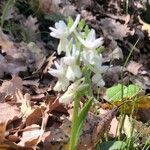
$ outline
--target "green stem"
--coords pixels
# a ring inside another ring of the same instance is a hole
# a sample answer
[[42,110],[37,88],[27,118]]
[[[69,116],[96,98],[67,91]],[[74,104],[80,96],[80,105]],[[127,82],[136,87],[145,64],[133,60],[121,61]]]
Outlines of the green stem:
[[15,3],[15,0],[8,0],[5,5],[2,12],[1,21],[1,27],[2,29],[4,24],[5,18],[7,16],[9,8]]
[[71,134],[69,146],[69,150],[76,150],[76,145],[77,147],[76,142],[76,135],[78,127],[77,128],[78,116],[79,104],[79,100],[77,96],[75,96],[74,103],[73,117],[72,121]]
[[[123,68],[126,67],[127,64],[131,56],[131,55],[133,52],[136,46],[140,39],[138,37],[138,39],[132,48],[128,56],[129,57],[127,57],[122,69],[121,74],[121,78],[122,84],[123,82]],[[125,116],[125,112],[126,108],[124,107],[127,105],[123,106],[123,108],[121,110],[121,117],[120,118],[121,122],[120,120],[119,134],[119,140],[120,138],[121,132],[123,127]],[[120,93],[122,93],[121,96],[122,101],[123,101],[124,93],[123,84],[122,85],[122,89],[121,87],[122,92]]]
[[129,0],[126,0],[126,16],[129,12],[128,13],[129,4]]

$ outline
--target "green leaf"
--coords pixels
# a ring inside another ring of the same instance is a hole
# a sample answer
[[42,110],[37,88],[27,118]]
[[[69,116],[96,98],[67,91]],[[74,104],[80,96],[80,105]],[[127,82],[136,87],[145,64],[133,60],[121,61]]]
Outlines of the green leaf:
[[69,29],[72,25],[73,25],[74,21],[72,18],[72,17],[69,16],[67,20],[67,25]]
[[125,149],[125,148],[127,144],[125,142],[121,141],[115,141],[113,144],[108,150],[121,150]]
[[78,25],[79,32],[80,31],[82,31],[85,25],[85,20],[82,19],[82,21],[81,19]]
[[76,95],[79,99],[85,95],[86,95],[89,87],[89,84],[85,84],[83,82],[80,86],[79,84],[79,88],[78,86],[76,93],[75,91],[75,97]]
[[123,97],[123,99],[127,98],[131,98],[135,96],[135,95],[139,93],[140,89],[137,85],[130,84],[132,85],[127,86],[120,84],[117,85],[107,89],[106,92],[106,97],[107,101],[112,102],[121,101],[122,99]]
[[122,141],[106,141],[108,142],[104,142],[100,144],[100,149],[98,150],[118,150],[125,149],[126,145],[126,143]]
[[78,117],[78,122],[77,123],[78,127],[76,135],[76,145],[77,143],[77,142],[81,133],[83,126],[83,124],[87,116],[89,110],[92,103],[93,98],[90,98],[83,108],[80,110]]

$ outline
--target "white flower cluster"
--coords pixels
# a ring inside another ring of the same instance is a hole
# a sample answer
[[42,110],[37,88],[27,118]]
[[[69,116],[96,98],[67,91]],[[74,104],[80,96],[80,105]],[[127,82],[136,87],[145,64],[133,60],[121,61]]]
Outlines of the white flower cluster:
[[[95,30],[91,29],[87,35],[86,38],[83,38],[83,32],[79,31],[77,27],[80,21],[80,15],[77,15],[76,19],[72,25],[71,27],[68,27],[64,21],[60,21],[55,23],[55,28],[51,27],[50,28],[51,32],[50,35],[60,40],[59,43],[57,50],[58,54],[61,54],[61,52],[65,52],[65,56],[61,58],[59,62],[55,61],[54,63],[56,67],[56,69],[54,69],[50,68],[48,72],[53,76],[57,78],[58,78],[58,80],[54,88],[55,91],[64,91],[69,90],[60,98],[64,104],[64,97],[67,98],[67,93],[74,92],[79,85],[79,81],[78,83],[77,80],[81,79],[83,74],[82,73],[82,67],[85,66],[89,67],[92,73],[93,71],[93,75],[92,78],[91,76],[92,82],[98,86],[104,86],[105,83],[103,79],[101,74],[106,70],[106,68],[102,66],[102,56],[100,55],[96,49],[102,45],[103,43],[103,38],[96,38]],[[75,82],[71,84],[70,86],[70,82]]]

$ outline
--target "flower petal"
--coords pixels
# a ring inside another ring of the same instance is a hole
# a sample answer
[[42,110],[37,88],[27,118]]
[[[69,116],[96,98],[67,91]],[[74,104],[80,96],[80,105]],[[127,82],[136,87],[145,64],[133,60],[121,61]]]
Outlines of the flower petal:
[[74,97],[73,93],[66,93],[60,97],[59,102],[64,104],[68,104],[73,101],[73,95]]
[[67,27],[64,21],[60,20],[60,21],[55,23],[55,25],[56,29],[63,30],[66,28],[67,28]]
[[67,39],[65,37],[61,39],[60,38],[59,44],[57,48],[57,52],[59,56],[63,50],[65,53],[67,43]]
[[80,15],[78,14],[75,21],[74,22],[74,23],[69,30],[70,35],[73,31],[74,31],[78,24],[80,20]]
[[92,30],[88,33],[86,41],[87,41],[91,42],[95,40],[96,38],[95,30],[94,29],[90,29]]
[[66,76],[68,80],[73,81],[75,80],[75,76],[74,71],[69,65],[66,73]]
[[[93,32],[92,34],[93,31],[92,31],[89,36],[89,38],[88,36],[89,40],[85,39],[87,40],[82,39],[78,33],[76,32],[74,32],[78,40],[88,49],[93,50],[91,49],[96,49],[97,48],[103,44],[103,38],[100,38],[93,40],[94,38],[92,36]],[[91,41],[92,40],[94,41]]]

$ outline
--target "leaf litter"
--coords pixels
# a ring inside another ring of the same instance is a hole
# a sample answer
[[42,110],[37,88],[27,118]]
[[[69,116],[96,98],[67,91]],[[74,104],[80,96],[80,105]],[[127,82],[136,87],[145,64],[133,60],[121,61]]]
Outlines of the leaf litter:
[[[55,81],[46,71],[52,66],[55,59],[60,57],[55,54],[55,46],[57,42],[50,38],[48,28],[59,18],[65,17],[70,15],[74,16],[78,11],[90,27],[94,27],[97,31],[99,35],[103,35],[105,50],[102,52],[104,57],[104,62],[110,66],[107,73],[104,76],[107,88],[122,81],[121,76],[123,71],[124,84],[135,83],[144,90],[145,94],[149,94],[150,85],[149,64],[149,50],[150,48],[149,23],[144,21],[142,17],[134,14],[134,11],[141,13],[141,9],[145,6],[139,2],[130,2],[128,7],[134,10],[126,16],[124,7],[125,5],[123,1],[118,2],[111,0],[104,2],[95,0],[93,1],[51,1],[43,0],[38,2],[38,7],[31,2],[24,2],[18,1],[16,5],[12,6],[5,18],[4,26],[0,28],[0,70],[0,93],[1,97],[0,102],[0,148],[7,149],[11,148],[16,149],[67,149],[70,136],[71,118],[72,114],[68,111],[73,106],[63,106],[58,100],[60,95],[52,90]],[[109,136],[115,138],[118,124],[118,119],[116,114],[121,103],[116,103],[117,108],[106,103],[100,100],[108,100],[100,95],[98,115],[91,110],[88,114],[84,125],[83,132],[81,133],[78,145],[78,149],[94,149],[97,143],[102,139],[105,132],[109,131]],[[149,95],[141,95],[137,104],[139,121],[145,122],[149,121],[149,110],[150,108]],[[131,123],[127,115],[124,127],[124,132],[128,137]],[[123,68],[124,63],[132,48],[134,49],[130,59],[128,65]],[[144,141],[146,136],[145,132],[149,133],[149,127],[141,123],[145,130],[142,135]],[[22,12],[21,9],[26,10],[22,7],[27,5],[30,10]],[[134,46],[135,42],[139,37],[139,43]],[[107,112],[102,115],[101,111]],[[104,110],[107,106],[108,110]],[[42,14],[43,18],[39,15]]]

